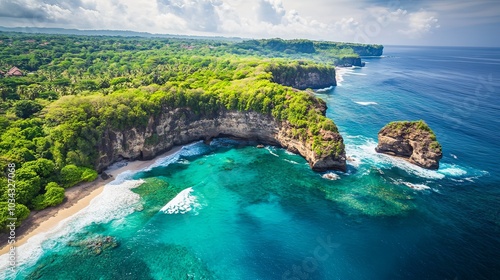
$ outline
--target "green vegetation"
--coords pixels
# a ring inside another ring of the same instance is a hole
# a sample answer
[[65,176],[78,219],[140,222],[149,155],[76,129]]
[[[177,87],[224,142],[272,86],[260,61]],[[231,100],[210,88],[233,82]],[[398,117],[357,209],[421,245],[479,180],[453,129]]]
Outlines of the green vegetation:
[[[27,217],[30,209],[41,209],[59,204],[64,200],[64,190],[81,182],[88,182],[97,179],[95,168],[99,153],[98,148],[104,131],[108,129],[122,130],[146,125],[150,116],[156,116],[162,111],[185,107],[199,114],[210,114],[220,110],[255,111],[291,123],[294,138],[310,141],[317,155],[325,153],[340,155],[344,145],[336,140],[323,140],[317,133],[321,131],[338,132],[335,124],[321,113],[326,104],[305,91],[299,91],[272,81],[280,79],[285,81],[298,72],[317,71],[331,76],[334,72],[333,64],[344,57],[358,58],[360,54],[381,51],[381,46],[358,45],[300,40],[285,41],[280,39],[240,41],[194,40],[186,39],[26,34],[0,33],[0,69],[4,72],[15,66],[23,72],[23,76],[0,76],[0,166],[4,173],[0,182],[0,228],[5,229],[8,196],[7,165],[16,164],[15,174],[17,213],[19,222]],[[146,143],[153,145],[159,141],[153,135]]]
[[236,54],[252,56],[277,57],[296,59],[307,59],[313,61],[337,65],[347,58],[358,58],[361,56],[378,56],[382,55],[383,49],[383,45],[373,45],[350,43],[329,42],[325,41],[295,40],[285,40],[277,38],[276,39],[258,40],[250,40],[230,45],[229,51]]
[[417,120],[419,121],[396,121],[390,122],[387,126],[388,128],[399,131],[405,131],[408,133],[412,131],[418,130],[419,131],[425,131],[434,136],[435,138],[435,134],[427,124],[426,122],[422,120]]

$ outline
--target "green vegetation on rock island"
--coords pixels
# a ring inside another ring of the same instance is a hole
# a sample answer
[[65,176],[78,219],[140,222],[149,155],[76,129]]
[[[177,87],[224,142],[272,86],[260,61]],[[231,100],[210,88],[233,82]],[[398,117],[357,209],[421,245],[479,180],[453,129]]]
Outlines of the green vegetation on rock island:
[[[83,182],[90,182],[97,178],[98,163],[103,157],[104,133],[145,128],[164,113],[182,109],[183,116],[192,115],[209,118],[225,112],[254,112],[273,119],[287,128],[287,138],[304,143],[314,154],[310,158],[331,158],[345,164],[345,155],[343,142],[333,121],[325,117],[326,105],[309,91],[302,91],[297,89],[317,88],[335,85],[335,65],[360,63],[359,55],[381,55],[382,46],[277,39],[241,41],[196,40],[169,38],[154,38],[0,33],[0,166],[5,173],[9,164],[15,163],[16,192],[14,197],[9,197],[7,175],[0,178],[0,228],[5,229],[7,224],[9,198],[15,198],[19,223],[29,215],[29,209],[39,210],[62,203],[65,189]],[[160,135],[153,133],[143,142],[150,146],[159,143]],[[17,66],[22,75],[8,75],[7,71]]]
[[418,121],[399,121],[391,122],[382,128],[378,134],[378,145],[376,149],[377,152],[384,153],[404,158],[409,162],[428,169],[439,169],[439,161],[442,157],[442,148],[437,139],[435,134],[429,126],[422,120]]

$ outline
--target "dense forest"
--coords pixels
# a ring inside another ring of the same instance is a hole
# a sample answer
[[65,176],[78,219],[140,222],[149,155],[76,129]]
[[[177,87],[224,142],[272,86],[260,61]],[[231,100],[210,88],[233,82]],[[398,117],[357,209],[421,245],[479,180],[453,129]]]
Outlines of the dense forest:
[[[278,120],[289,121],[297,138],[309,137],[314,140],[313,150],[320,155],[325,144],[314,137],[319,130],[337,131],[335,124],[313,108],[319,103],[309,91],[299,91],[274,82],[273,73],[279,72],[283,78],[295,70],[316,69],[324,73],[335,74],[334,65],[344,57],[359,58],[359,55],[381,55],[382,46],[276,39],[242,41],[196,40],[186,39],[63,35],[0,33],[0,165],[4,173],[0,180],[0,228],[4,229],[8,223],[8,201],[15,197],[17,224],[29,215],[30,210],[38,210],[59,204],[64,200],[64,190],[82,182],[88,182],[96,179],[95,163],[98,155],[97,146],[105,129],[124,129],[146,125],[149,117],[163,110],[185,107],[200,114],[208,114],[217,110],[253,111],[270,115]],[[15,169],[15,195],[9,191],[8,173]],[[339,152],[343,147],[337,146],[335,151]]]

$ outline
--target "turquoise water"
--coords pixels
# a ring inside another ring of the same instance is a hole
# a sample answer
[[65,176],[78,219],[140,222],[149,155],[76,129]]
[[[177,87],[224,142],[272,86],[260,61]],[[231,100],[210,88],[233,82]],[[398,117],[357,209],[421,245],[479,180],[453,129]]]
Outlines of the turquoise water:
[[[345,138],[347,153],[351,159],[347,173],[337,173],[338,180],[329,180],[312,171],[303,158],[274,147],[256,148],[254,143],[244,143],[226,139],[215,140],[209,146],[199,142],[186,146],[178,153],[162,160],[149,170],[123,174],[107,188],[91,209],[77,216],[41,245],[42,249],[30,248],[34,253],[20,269],[16,279],[496,279],[500,273],[500,206],[500,178],[498,174],[500,105],[498,100],[500,49],[386,47],[384,58],[367,59],[367,68],[346,71],[338,87],[317,95],[328,102],[328,116],[334,119]],[[428,171],[374,152],[377,132],[387,121],[423,118],[435,131],[445,150],[439,171]]]

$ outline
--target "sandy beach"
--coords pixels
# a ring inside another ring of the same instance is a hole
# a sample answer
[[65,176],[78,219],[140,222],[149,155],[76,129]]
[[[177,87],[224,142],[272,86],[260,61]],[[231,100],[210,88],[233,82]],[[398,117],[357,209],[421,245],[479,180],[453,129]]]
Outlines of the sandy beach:
[[[15,246],[18,247],[24,244],[32,237],[41,233],[47,232],[56,227],[63,220],[74,215],[89,205],[91,201],[103,191],[105,185],[113,180],[121,173],[128,171],[142,170],[155,163],[157,159],[170,155],[180,150],[182,146],[173,148],[169,151],[151,160],[143,161],[135,161],[127,162],[124,166],[104,171],[111,177],[105,180],[100,177],[92,182],[80,184],[66,190],[65,195],[65,199],[63,203],[57,206],[48,208],[40,211],[32,211],[29,217],[24,221],[20,227],[16,229],[16,241]],[[8,234],[0,234],[0,243],[2,247],[0,251],[0,256],[9,252],[10,247],[7,243],[8,238]]]

